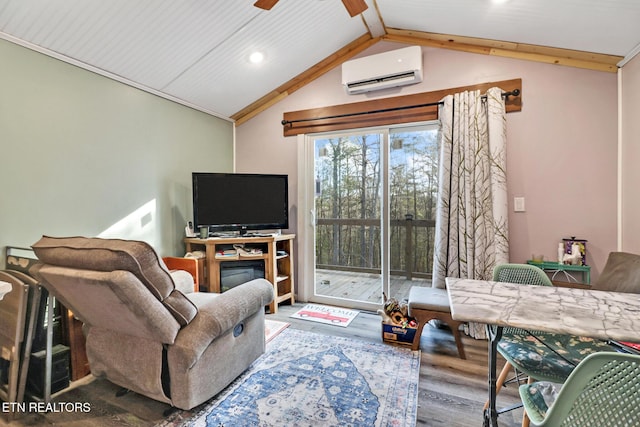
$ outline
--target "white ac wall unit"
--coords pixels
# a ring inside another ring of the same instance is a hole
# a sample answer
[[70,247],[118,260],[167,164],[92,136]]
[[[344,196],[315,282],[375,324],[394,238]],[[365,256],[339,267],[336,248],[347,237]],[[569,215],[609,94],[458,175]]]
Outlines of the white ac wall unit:
[[422,51],[420,46],[412,46],[405,48],[347,61],[342,64],[342,82],[348,94],[355,94],[394,87],[413,84],[421,82],[423,78]]

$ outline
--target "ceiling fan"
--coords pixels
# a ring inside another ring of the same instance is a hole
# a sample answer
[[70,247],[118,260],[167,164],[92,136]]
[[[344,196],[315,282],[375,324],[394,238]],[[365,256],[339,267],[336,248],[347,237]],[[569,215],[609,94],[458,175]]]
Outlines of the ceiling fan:
[[[361,13],[368,8],[365,0],[342,0],[344,5],[351,17],[353,17]],[[257,7],[266,10],[270,10],[279,0],[257,0],[253,5]]]

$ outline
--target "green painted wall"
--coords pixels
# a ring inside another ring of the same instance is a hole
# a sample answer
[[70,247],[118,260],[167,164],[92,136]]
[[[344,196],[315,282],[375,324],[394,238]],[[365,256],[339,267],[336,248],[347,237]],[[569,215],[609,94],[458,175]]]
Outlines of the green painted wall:
[[4,250],[6,246],[29,246],[44,234],[56,236],[75,235],[133,238],[148,241],[163,255],[182,254],[185,222],[192,218],[191,171],[214,171],[229,172],[233,170],[233,124],[228,121],[197,111],[0,39],[0,246],[3,254],[0,267],[4,266]]

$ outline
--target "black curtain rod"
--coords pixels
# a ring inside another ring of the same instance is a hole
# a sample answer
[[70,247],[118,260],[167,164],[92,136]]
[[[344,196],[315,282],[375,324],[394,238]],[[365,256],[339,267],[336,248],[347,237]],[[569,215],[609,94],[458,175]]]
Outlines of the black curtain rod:
[[[417,108],[442,105],[443,101],[429,103],[402,107],[398,107],[369,111],[330,116],[293,120],[282,120],[281,123],[283,126],[290,125],[295,123],[320,120],[342,118],[347,117],[364,115],[368,114],[389,112]],[[507,100],[511,96],[520,96],[520,89],[515,89],[508,92],[504,92],[500,95]],[[482,99],[486,99],[486,95],[482,95]]]

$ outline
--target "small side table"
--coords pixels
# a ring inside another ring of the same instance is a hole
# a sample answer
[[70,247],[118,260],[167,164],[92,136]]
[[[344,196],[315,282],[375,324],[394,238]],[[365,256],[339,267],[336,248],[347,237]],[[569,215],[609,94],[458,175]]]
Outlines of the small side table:
[[[567,280],[565,281],[577,283],[590,284],[590,266],[584,265],[571,265],[554,262],[545,261],[543,262],[535,262],[529,259],[526,264],[534,265],[551,274],[551,280],[555,280],[557,275],[560,274],[564,276]],[[578,272],[582,273],[582,282],[572,275],[571,272]]]

